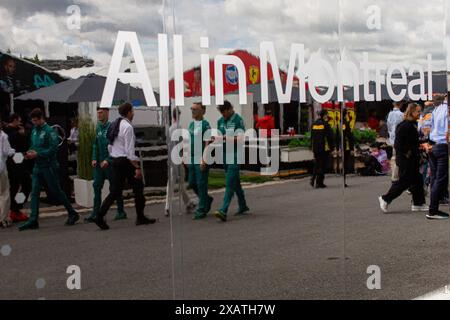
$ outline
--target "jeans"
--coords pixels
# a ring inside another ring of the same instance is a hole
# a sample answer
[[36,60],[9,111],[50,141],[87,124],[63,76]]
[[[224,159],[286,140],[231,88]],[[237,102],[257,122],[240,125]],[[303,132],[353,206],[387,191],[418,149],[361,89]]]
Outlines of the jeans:
[[430,214],[436,214],[439,210],[439,201],[446,195],[448,186],[448,175],[449,171],[448,166],[449,157],[447,144],[437,144],[433,146],[432,151],[429,156],[429,163],[431,172],[430,177]]

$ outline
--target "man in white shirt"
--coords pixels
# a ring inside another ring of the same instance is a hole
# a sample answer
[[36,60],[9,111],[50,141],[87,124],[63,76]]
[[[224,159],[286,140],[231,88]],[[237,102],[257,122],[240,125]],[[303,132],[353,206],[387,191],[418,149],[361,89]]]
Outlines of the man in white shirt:
[[[404,114],[400,110],[402,102],[395,102],[393,110],[389,114],[387,120],[387,125],[388,129],[389,137],[388,141],[389,145],[394,146],[395,142],[395,134],[398,124],[404,120]],[[398,168],[396,164],[396,159],[395,150],[393,147],[393,154],[391,160],[391,166],[392,176],[391,178],[393,182],[398,181],[399,177],[399,173]]]
[[113,138],[112,145],[110,145],[110,152],[112,159],[112,174],[109,194],[102,204],[95,222],[100,229],[108,231],[109,227],[105,221],[104,217],[112,205],[122,194],[126,181],[132,186],[135,198],[135,204],[137,217],[136,221],[136,225],[144,225],[153,224],[157,221],[154,219],[150,219],[144,216],[145,200],[143,192],[144,187],[142,179],[142,174],[138,158],[135,153],[135,137],[134,130],[131,124],[134,116],[134,111],[131,103],[124,103],[119,108],[119,113],[121,117],[117,120],[116,124],[111,125],[110,129],[114,132],[114,125],[119,125],[117,136]]
[[8,177],[8,173],[6,163],[7,158],[12,156],[15,154],[15,150],[11,148],[7,135],[3,131],[1,127],[1,120],[0,122],[0,226],[6,227],[10,226],[12,222],[8,217],[10,204],[10,189]]

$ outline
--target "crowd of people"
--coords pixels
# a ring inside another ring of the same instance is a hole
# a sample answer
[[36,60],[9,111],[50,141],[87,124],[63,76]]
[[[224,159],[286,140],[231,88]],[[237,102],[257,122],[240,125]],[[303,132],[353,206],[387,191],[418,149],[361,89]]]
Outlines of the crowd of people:
[[[8,124],[0,128],[0,223],[6,228],[14,222],[25,222],[19,226],[19,231],[39,229],[39,204],[42,187],[45,185],[49,191],[65,208],[68,214],[65,225],[72,226],[76,224],[80,217],[61,188],[58,175],[59,165],[57,159],[59,140],[57,132],[48,125],[41,109],[37,108],[31,112],[30,117],[33,127],[29,141],[19,116],[11,115]],[[144,215],[145,202],[143,178],[139,160],[136,155],[135,146],[136,139],[133,126],[134,110],[130,103],[124,103],[118,109],[120,117],[114,121],[109,122],[109,108],[98,108],[96,133],[92,155],[94,201],[92,213],[85,219],[85,223],[94,223],[102,230],[109,230],[105,217],[113,203],[117,202],[117,213],[114,220],[127,219],[127,214],[124,209],[123,190],[127,184],[133,188],[136,213],[136,225],[146,225],[153,224],[157,221]],[[192,120],[189,126],[190,140],[194,150],[194,141],[200,138],[202,142],[202,149],[200,153],[191,152],[191,160],[187,167],[189,185],[198,197],[198,205],[187,195],[185,187],[181,188],[188,211],[192,211],[195,207],[194,220],[204,219],[212,209],[213,198],[208,194],[208,184],[209,170],[205,160],[205,150],[212,142],[223,143],[223,155],[226,189],[222,205],[213,215],[221,221],[226,222],[232,197],[237,194],[239,207],[237,215],[244,215],[249,211],[240,179],[240,167],[234,147],[228,150],[226,141],[232,140],[233,144],[243,137],[235,132],[245,131],[243,119],[235,111],[230,102],[226,101],[218,109],[222,116],[216,126],[222,135],[212,136],[206,142],[204,135],[211,128],[204,116],[206,109],[201,103],[194,103],[191,108]],[[172,163],[167,195],[166,215],[170,215],[170,196],[173,195],[174,181],[184,179],[184,164],[181,177],[177,177],[176,168]],[[106,180],[110,181],[110,193],[102,203],[101,192]],[[26,215],[21,211],[28,197],[30,198],[30,215]],[[178,112],[174,109],[172,130],[177,127]],[[22,195],[24,201],[16,201],[18,193]],[[18,154],[23,155],[21,161],[14,159]]]
[[[405,191],[412,195],[411,211],[426,212],[427,219],[446,219],[450,216],[439,209],[439,204],[448,204],[448,147],[449,137],[448,123],[449,111],[445,95],[435,95],[434,100],[425,103],[425,108],[411,102],[403,113],[401,109],[402,103],[397,101],[386,119],[387,142],[393,148],[390,163],[386,151],[377,143],[373,143],[364,159],[365,167],[361,174],[366,175],[386,175],[390,170],[392,183],[387,193],[379,197],[379,204],[382,211],[387,213],[389,205]],[[41,109],[37,108],[29,115],[33,127],[30,136],[26,132],[21,117],[16,114],[10,115],[8,123],[0,126],[0,224],[6,228],[14,222],[24,222],[18,230],[39,229],[39,203],[43,185],[68,212],[67,226],[74,226],[80,217],[61,188],[59,180],[57,156],[59,141],[58,133],[48,125]],[[214,199],[208,191],[209,167],[206,162],[206,151],[212,143],[222,144],[226,188],[222,205],[212,214],[221,221],[226,222],[232,197],[236,194],[238,202],[238,215],[243,215],[249,211],[240,178],[240,166],[235,144],[242,136],[236,133],[245,131],[243,119],[235,111],[230,102],[226,101],[218,107],[221,117],[216,126],[220,134],[216,136],[206,136],[212,127],[204,117],[206,109],[201,103],[195,103],[191,106],[192,120],[188,128],[190,139],[190,158],[187,164],[176,165],[170,160],[165,216],[170,216],[172,209],[170,204],[176,184],[187,212],[194,212],[193,220],[203,220],[211,212]],[[144,216],[145,201],[142,171],[135,150],[135,136],[132,124],[134,113],[133,105],[126,103],[119,107],[120,118],[109,122],[109,108],[98,108],[96,134],[92,155],[94,201],[92,213],[83,221],[87,223],[94,223],[102,230],[110,229],[104,218],[112,205],[117,202],[117,212],[113,220],[127,219],[127,214],[124,209],[123,190],[127,184],[133,188],[136,213],[136,225],[154,224],[156,220]],[[343,163],[344,183],[347,188],[346,174],[354,171],[355,141],[345,108],[342,123],[334,133],[329,124],[327,111],[322,110],[311,128],[312,150],[315,158],[311,184],[315,188],[325,188],[325,175],[330,156],[338,154],[344,159]],[[274,127],[270,110],[266,109],[266,116],[257,122],[260,127]],[[174,109],[170,135],[179,127],[178,121],[180,114],[179,109]],[[106,180],[110,181],[110,193],[103,202],[100,197]],[[184,181],[186,174],[189,186],[199,199],[197,203],[188,195]],[[30,216],[23,214],[23,205],[30,198]],[[201,139],[201,152],[195,152],[195,141]],[[76,126],[72,127],[71,140],[76,140]],[[169,145],[169,157],[175,145],[173,140]],[[429,192],[430,204],[426,205],[426,196]]]
[[[379,197],[379,204],[382,211],[387,213],[389,205],[405,191],[412,195],[412,201],[411,212],[426,212],[426,218],[436,220],[446,219],[450,216],[445,212],[441,211],[439,205],[448,205],[449,135],[448,119],[449,115],[447,96],[442,94],[435,94],[433,101],[424,102],[424,107],[416,103],[395,102],[385,121],[379,121],[374,111],[370,112],[366,128],[377,131],[380,138],[386,138],[387,147],[392,149],[392,155],[390,161],[388,155],[381,142],[375,142],[370,145],[370,150],[361,154],[361,161],[365,166],[358,172],[364,176],[386,175],[391,172],[391,186],[387,193]],[[347,187],[346,173],[354,171],[354,160],[355,140],[350,127],[349,121],[344,108],[343,113],[342,130],[338,127],[335,135],[329,124],[328,114],[327,110],[321,110],[311,129],[312,143],[312,150],[314,154],[314,166],[310,185],[315,188],[326,188],[324,182],[325,174],[330,162],[330,158],[338,156],[343,159],[344,186]],[[429,193],[430,203],[426,205],[426,197]],[[406,105],[405,113],[401,110]]]
[[[194,103],[191,107],[192,117],[192,121],[189,125],[188,129],[190,137],[190,160],[188,164],[184,164],[177,166],[171,165],[170,173],[172,177],[169,181],[166,205],[166,215],[170,215],[170,199],[169,192],[173,192],[175,182],[178,182],[180,195],[185,206],[186,211],[191,211],[195,206],[192,200],[187,195],[183,180],[187,168],[188,174],[188,184],[198,197],[198,204],[193,216],[193,220],[200,220],[206,218],[208,214],[212,209],[213,197],[208,194],[208,189],[209,167],[206,160],[206,151],[209,145],[213,143],[222,143],[223,151],[223,166],[225,173],[225,192],[222,204],[219,209],[213,212],[213,215],[222,222],[226,222],[230,205],[235,193],[238,201],[238,210],[235,215],[246,215],[250,210],[247,204],[244,191],[241,185],[240,172],[240,164],[238,160],[238,154],[236,151],[235,144],[239,139],[243,139],[242,135],[245,130],[244,122],[241,116],[233,110],[235,109],[229,101],[224,101],[224,104],[219,106],[218,110],[222,116],[218,121],[217,128],[221,135],[214,136],[210,136],[210,132],[211,127],[209,123],[204,117],[206,110],[205,106],[200,103]],[[173,114],[173,123],[169,131],[172,132],[178,127],[179,110],[174,109]],[[195,153],[195,141],[201,141],[201,150]],[[230,148],[227,143],[230,139],[232,143]],[[173,150],[169,150],[170,155]]]
[[[388,117],[389,135],[389,142],[393,143],[394,151],[392,177],[392,184],[390,189],[386,194],[379,197],[380,208],[384,212],[388,212],[388,207],[392,201],[399,197],[403,192],[407,191],[412,194],[412,211],[420,211],[427,212],[427,219],[448,219],[449,215],[439,209],[440,204],[448,204],[448,179],[449,161],[448,152],[449,134],[448,123],[449,111],[446,95],[434,95],[434,100],[426,103],[424,110],[420,105],[413,103],[409,104],[404,114],[399,109],[397,105]],[[430,203],[426,205],[425,196],[429,187]]]

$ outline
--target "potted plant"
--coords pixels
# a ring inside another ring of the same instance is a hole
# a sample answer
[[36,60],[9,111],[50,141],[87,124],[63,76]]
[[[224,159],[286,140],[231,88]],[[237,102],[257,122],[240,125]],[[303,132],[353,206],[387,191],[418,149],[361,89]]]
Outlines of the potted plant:
[[311,145],[311,133],[306,133],[303,137],[299,139],[295,139],[291,140],[287,147],[281,148],[281,161],[289,163],[296,162],[309,161],[315,159],[311,150],[310,151]]
[[79,136],[77,154],[77,176],[74,180],[75,202],[79,205],[85,207],[92,207],[93,203],[93,182],[92,153],[92,147],[96,137],[94,124],[90,118],[85,116],[80,118],[78,124]]

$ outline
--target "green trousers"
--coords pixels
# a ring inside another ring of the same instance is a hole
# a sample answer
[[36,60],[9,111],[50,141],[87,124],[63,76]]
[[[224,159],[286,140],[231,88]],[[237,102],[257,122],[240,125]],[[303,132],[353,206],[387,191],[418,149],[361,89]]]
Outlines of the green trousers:
[[[91,215],[92,217],[96,217],[98,212],[99,212],[102,201],[102,190],[106,179],[111,183],[111,178],[112,170],[109,166],[105,169],[98,167],[96,167],[93,172],[93,176],[94,202],[93,211]],[[123,198],[121,195],[116,201],[118,209],[118,213],[124,213],[124,205]]]
[[238,200],[239,209],[243,209],[247,208],[247,206],[245,197],[244,192],[241,185],[240,178],[240,166],[235,164],[230,165],[224,165],[225,172],[226,178],[225,176],[226,182],[226,188],[222,207],[220,210],[222,213],[227,214],[231,201],[235,193],[236,193]]
[[198,207],[196,212],[203,213],[208,213],[210,209],[210,201],[211,203],[210,197],[211,198],[208,194],[208,183],[209,169],[201,170],[201,166],[198,164],[189,164],[189,172],[188,179],[189,185],[194,191],[197,195],[199,199]]
[[63,204],[69,215],[69,217],[77,214],[73,208],[64,192],[62,190],[59,181],[58,173],[56,167],[52,167],[40,168],[35,166],[33,170],[32,179],[31,204],[31,211],[30,216],[28,222],[37,222],[39,214],[39,201],[42,185],[45,181],[49,191],[59,202]]

